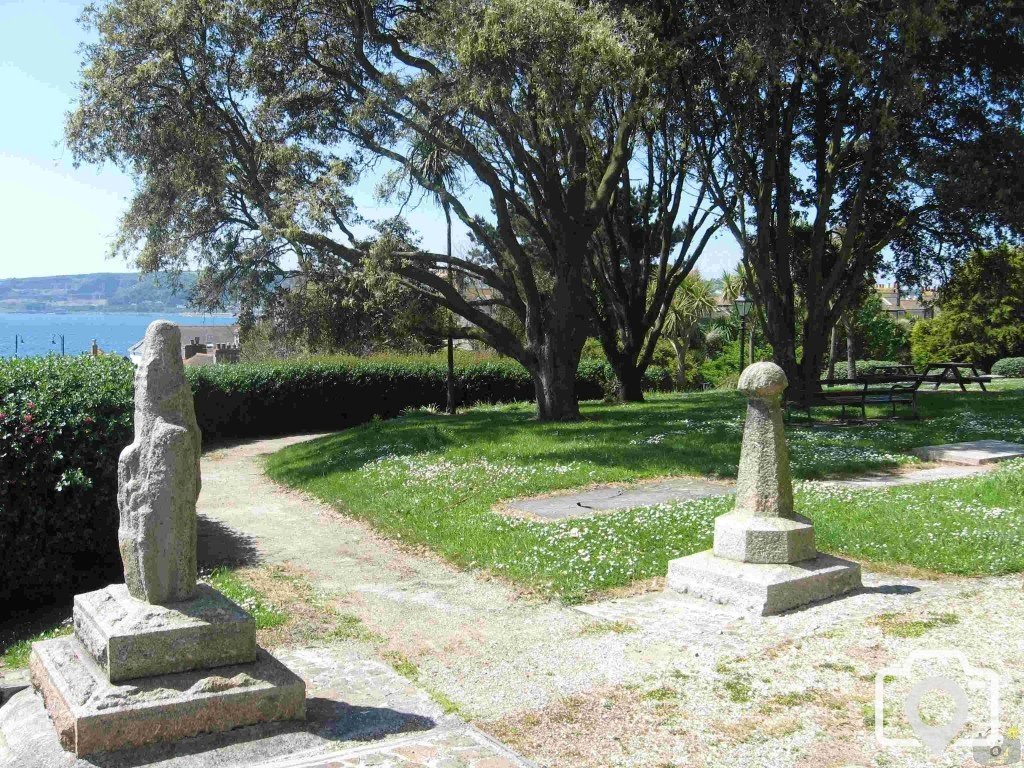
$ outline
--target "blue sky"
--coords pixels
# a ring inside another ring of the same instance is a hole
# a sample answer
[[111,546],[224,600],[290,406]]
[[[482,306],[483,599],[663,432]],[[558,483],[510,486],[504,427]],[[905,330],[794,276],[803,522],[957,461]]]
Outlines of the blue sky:
[[[73,167],[70,153],[62,143],[64,116],[73,104],[79,64],[78,49],[85,38],[77,19],[86,3],[69,0],[0,0],[0,153],[0,278],[131,270],[125,262],[108,258],[109,246],[132,188],[132,180],[112,167]],[[444,220],[440,211],[426,202],[406,215],[420,233],[424,247],[440,250],[444,247]],[[715,277],[735,264],[739,254],[732,238],[722,234],[711,243],[698,266],[705,276]],[[355,192],[362,213],[372,219],[391,212],[373,199],[374,180],[366,179]],[[455,250],[465,247],[465,234],[460,231],[455,237]],[[483,199],[471,208],[488,209]]]

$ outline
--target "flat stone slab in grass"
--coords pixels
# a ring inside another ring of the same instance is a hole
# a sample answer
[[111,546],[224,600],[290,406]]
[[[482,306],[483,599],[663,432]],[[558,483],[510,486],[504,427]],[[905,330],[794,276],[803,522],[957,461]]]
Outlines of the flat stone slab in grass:
[[162,606],[149,604],[132,598],[124,584],[115,584],[100,590],[74,596],[74,622],[77,637],[106,671],[111,682],[227,665],[248,663],[256,660],[255,622],[251,616],[229,599],[208,585],[200,584],[190,600]]
[[927,461],[969,465],[981,465],[995,463],[1024,456],[1024,445],[1000,440],[978,440],[968,442],[931,446],[914,449],[915,455]]
[[992,463],[985,465],[947,465],[918,469],[910,469],[904,472],[876,472],[857,477],[840,480],[820,480],[811,482],[858,489],[871,489],[910,485],[971,477],[987,473],[995,467]]
[[582,491],[560,493],[547,496],[509,501],[504,506],[509,510],[552,521],[588,517],[598,514],[633,508],[733,493],[734,486],[730,483],[700,478],[673,478],[631,485],[605,485]]
[[386,766],[406,768],[461,766],[468,768],[531,768],[531,764],[453,715],[447,715],[434,701],[387,665],[341,648],[319,648],[278,651],[275,655],[306,682],[306,720],[255,725],[223,733],[196,736],[171,744],[158,744],[78,759],[61,748],[40,696],[32,690],[22,691],[0,710],[0,768],[264,768],[364,768]]

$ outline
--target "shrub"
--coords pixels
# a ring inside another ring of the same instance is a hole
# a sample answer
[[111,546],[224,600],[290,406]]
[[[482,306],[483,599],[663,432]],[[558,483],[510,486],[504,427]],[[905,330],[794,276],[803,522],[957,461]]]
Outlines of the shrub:
[[[117,547],[117,462],[120,452],[132,440],[132,365],[120,358],[50,357],[0,361],[0,506],[0,607],[47,600],[120,577],[120,559]],[[206,443],[229,438],[339,429],[380,417],[391,417],[409,408],[443,404],[445,397],[445,363],[397,358],[381,362],[323,361],[301,363],[249,364],[186,369],[195,397],[197,420]],[[464,404],[532,399],[532,378],[519,364],[496,359],[458,367],[460,397]],[[611,368],[599,361],[586,361],[580,366],[578,388],[581,399],[600,399]],[[667,370],[652,367],[648,374],[648,385],[666,390],[671,383]]]
[[48,357],[0,362],[0,488],[0,562],[4,571],[0,580],[0,604],[40,601],[103,581],[118,574],[116,479],[118,454],[132,438],[132,365],[118,358],[101,359]]
[[994,363],[991,369],[992,374],[1015,378],[1024,378],[1024,357],[1011,357],[1001,359]]
[[[702,361],[699,366],[700,380],[708,383],[715,388],[724,389],[735,388],[739,375],[739,338],[730,341],[723,345],[721,352],[713,357]],[[773,350],[767,343],[762,333],[758,332],[755,349],[755,361],[773,360]],[[750,365],[751,361],[745,351],[745,365]]]
[[[195,397],[197,418],[206,440],[339,429],[368,421],[371,417],[392,417],[411,407],[440,406],[445,402],[446,366],[438,362],[359,362],[323,360],[298,363],[267,363],[197,368],[188,371]],[[534,390],[530,374],[514,361],[498,360],[474,363],[457,368],[459,399],[463,404],[505,402],[533,399]],[[599,361],[585,360],[580,364],[577,392],[580,399],[600,399],[612,374],[608,365]],[[649,389],[669,389],[671,378],[665,369],[650,367],[647,377]]]

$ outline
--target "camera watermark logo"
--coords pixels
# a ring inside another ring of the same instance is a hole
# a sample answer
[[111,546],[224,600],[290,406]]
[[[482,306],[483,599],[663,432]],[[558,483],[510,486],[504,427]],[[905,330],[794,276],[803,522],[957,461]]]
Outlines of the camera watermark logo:
[[[901,666],[888,667],[878,672],[875,682],[875,736],[880,745],[893,748],[913,748],[922,744],[937,756],[951,747],[965,748],[977,757],[983,753],[988,754],[1001,743],[999,725],[1000,714],[999,677],[994,671],[971,665],[963,653],[953,650],[923,650],[912,653]],[[973,735],[960,736],[970,724]],[[989,757],[989,765],[1007,764],[993,761],[996,757]],[[906,727],[895,728],[892,721],[897,721]],[[936,708],[935,702],[941,700],[946,705]]]
[[[996,737],[994,741],[987,746],[975,746],[973,753],[973,759],[979,766],[1003,766],[1016,765],[1022,762],[1022,753],[1020,736],[1017,728],[1011,728],[1002,737]],[[978,736],[983,739],[992,735],[983,733]]]

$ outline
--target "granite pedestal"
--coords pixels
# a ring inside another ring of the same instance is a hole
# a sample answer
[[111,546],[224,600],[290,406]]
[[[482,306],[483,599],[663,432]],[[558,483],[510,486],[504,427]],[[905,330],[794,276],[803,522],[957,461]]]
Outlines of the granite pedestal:
[[113,585],[105,589],[75,597],[75,635],[33,644],[30,660],[31,682],[41,695],[63,746],[78,756],[182,739],[204,733],[216,733],[247,725],[305,717],[305,683],[265,651],[256,646],[254,621],[240,607],[207,585],[199,585],[193,599],[160,607],[131,598],[124,585]]
[[772,363],[754,363],[741,374],[738,387],[749,399],[740,460],[734,511],[716,518],[713,549],[669,562],[667,587],[724,604],[736,605],[761,615],[776,614],[845,593],[861,587],[861,573],[859,564],[817,553],[812,522],[794,512],[792,483],[780,401],[788,382],[783,371]]
[[104,670],[109,681],[115,683],[130,679],[256,661],[255,621],[248,613],[208,585],[200,584],[191,599],[163,606],[146,603],[132,598],[123,583],[93,592],[77,595],[74,600],[74,623],[76,636]]
[[197,583],[196,502],[200,489],[201,436],[195,417],[193,398],[180,354],[180,330],[172,323],[157,320],[148,327],[135,377],[134,441],[122,451],[118,466],[119,543],[126,582],[77,596],[74,602],[74,636],[33,644],[30,660],[31,678],[65,748],[80,756],[230,730],[245,725],[305,717],[305,684],[255,643],[255,621],[243,609],[208,585]]
[[861,570],[859,564],[824,554],[790,564],[745,563],[717,557],[709,550],[669,562],[667,584],[671,589],[720,603],[739,606],[759,615],[772,615],[831,598],[861,587]]

